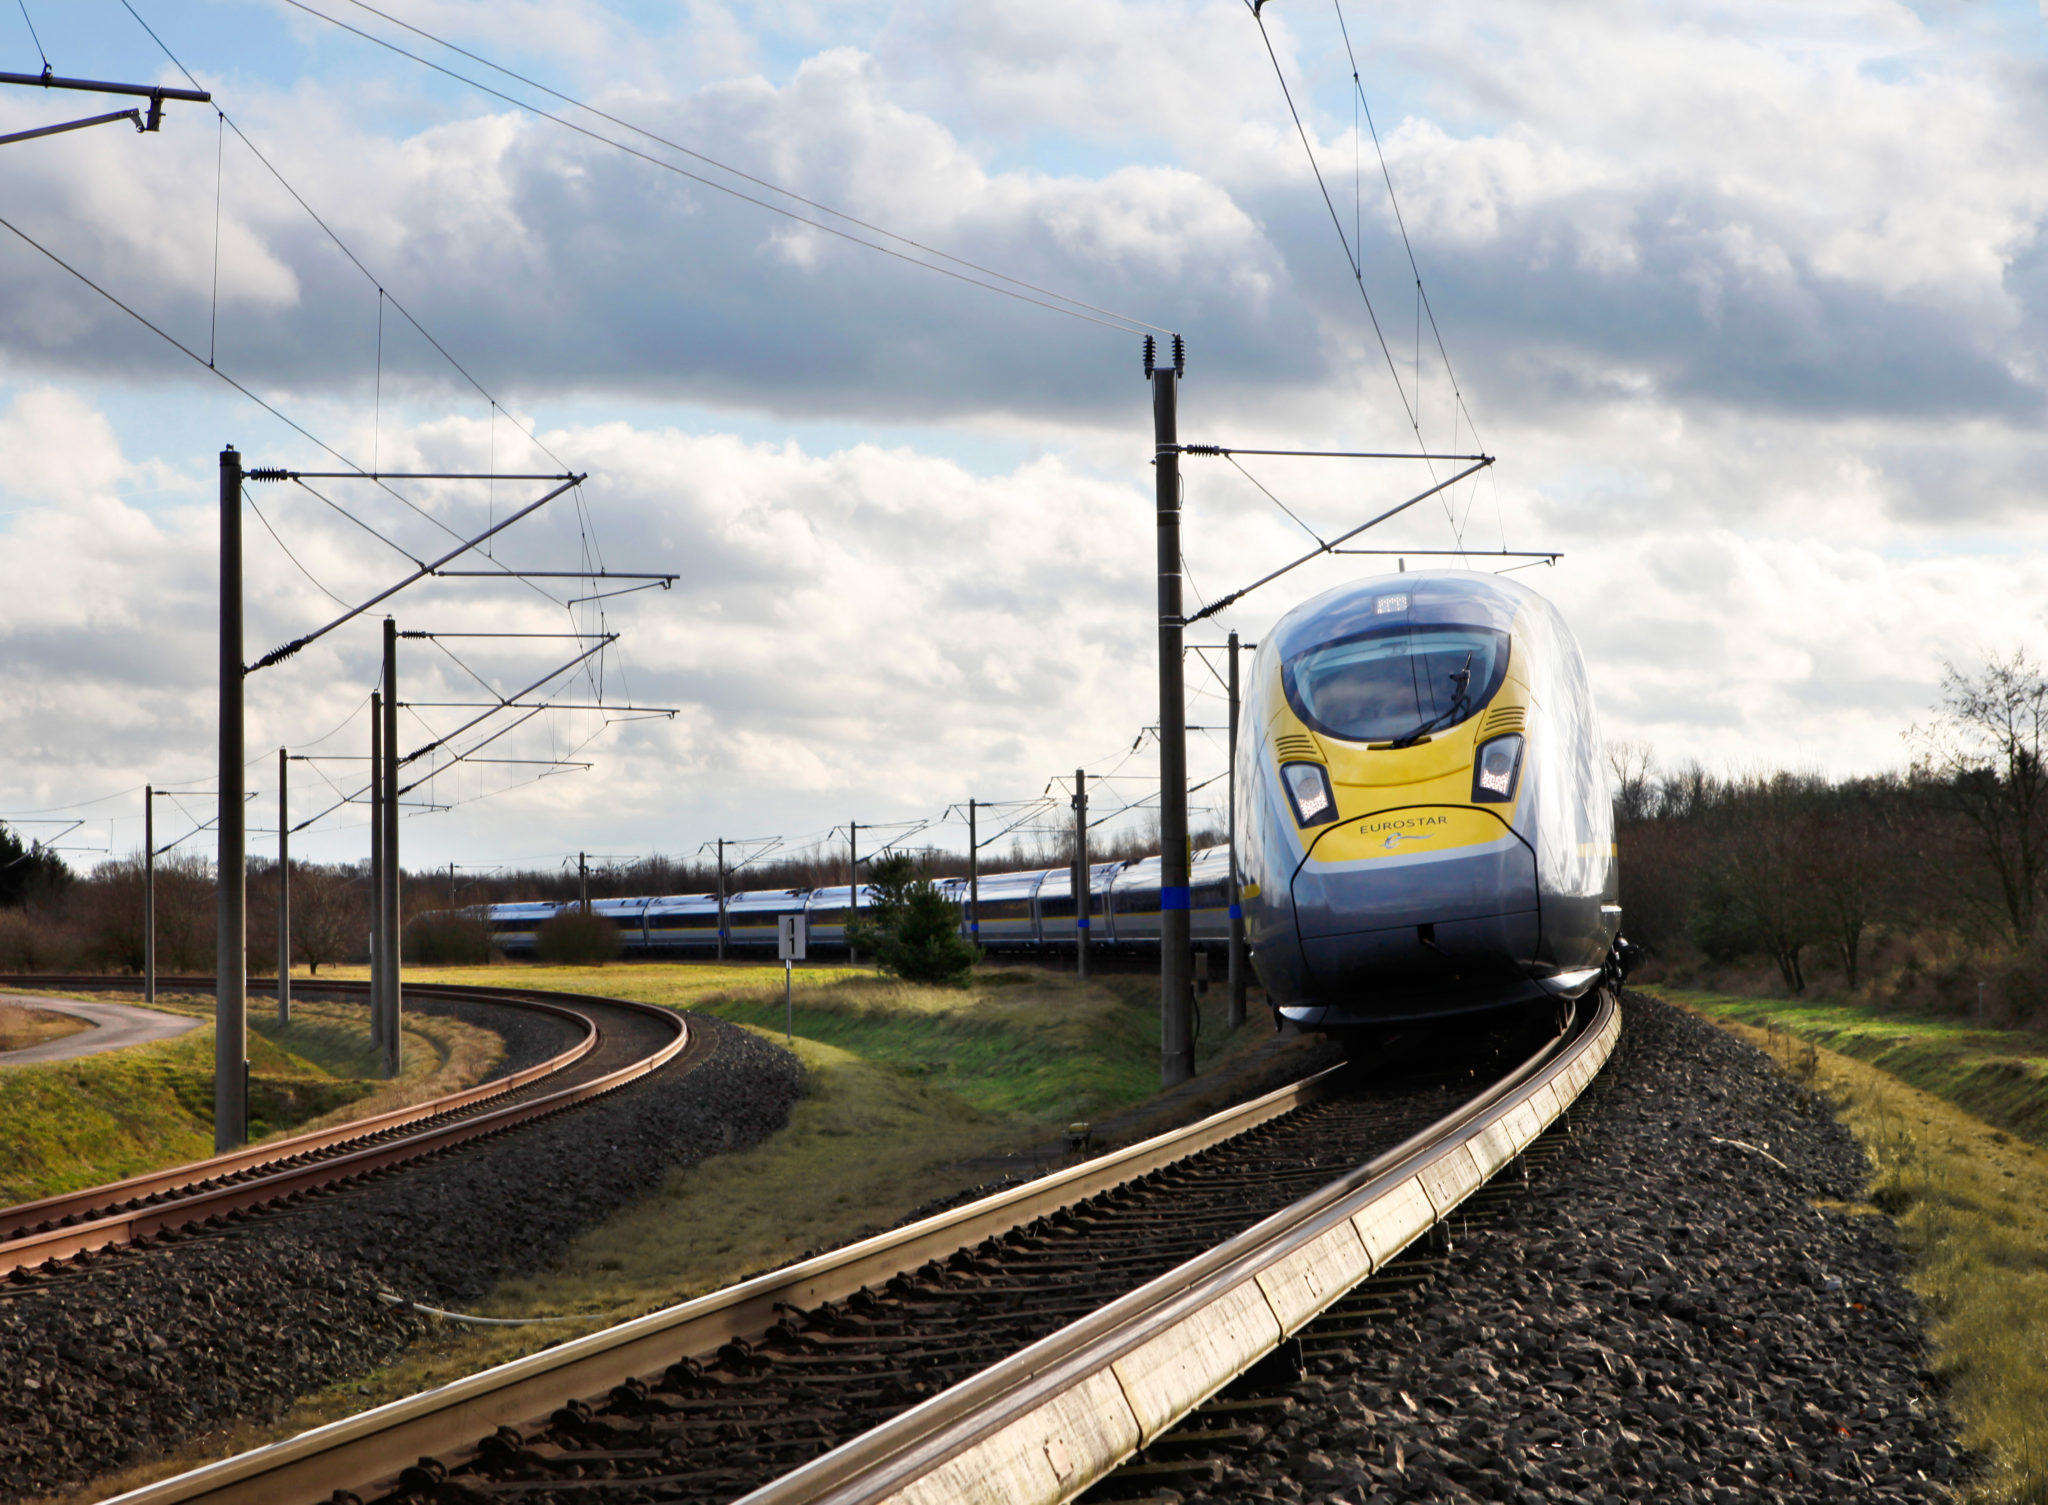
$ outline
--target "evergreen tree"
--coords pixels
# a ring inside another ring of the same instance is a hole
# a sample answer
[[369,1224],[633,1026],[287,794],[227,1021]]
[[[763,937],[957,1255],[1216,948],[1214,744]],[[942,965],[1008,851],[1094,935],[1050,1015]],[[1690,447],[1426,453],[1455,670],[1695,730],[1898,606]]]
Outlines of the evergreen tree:
[[33,899],[53,896],[69,884],[73,876],[60,857],[38,843],[24,844],[15,833],[0,822],[0,908],[21,907]]
[[883,969],[911,982],[964,987],[980,954],[960,933],[961,909],[918,869],[910,855],[898,853],[883,857],[871,863],[868,880],[877,897],[853,932],[856,949],[875,957]]

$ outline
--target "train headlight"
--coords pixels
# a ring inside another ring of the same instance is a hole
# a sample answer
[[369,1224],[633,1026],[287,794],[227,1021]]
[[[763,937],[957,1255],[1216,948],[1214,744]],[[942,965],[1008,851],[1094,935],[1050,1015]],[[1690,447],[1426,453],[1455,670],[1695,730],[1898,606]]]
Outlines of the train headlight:
[[1517,732],[1490,739],[1480,746],[1475,760],[1472,796],[1473,803],[1510,803],[1515,798],[1524,746],[1524,737]]
[[1297,762],[1281,765],[1281,775],[1301,826],[1310,827],[1337,819],[1337,808],[1326,770],[1319,764]]

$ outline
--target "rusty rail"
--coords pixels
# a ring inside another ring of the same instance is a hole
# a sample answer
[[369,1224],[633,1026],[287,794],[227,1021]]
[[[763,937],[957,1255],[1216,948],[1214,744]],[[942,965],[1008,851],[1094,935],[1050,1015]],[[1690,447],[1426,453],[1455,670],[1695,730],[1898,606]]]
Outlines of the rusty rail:
[[[686,1048],[691,1036],[680,1014],[655,1006],[608,998],[602,1003],[654,1018],[673,1031],[666,1044],[636,1061],[584,1083],[479,1113],[470,1110],[558,1073],[590,1054],[603,1038],[597,1023],[573,1007],[574,995],[442,985],[411,989],[413,993],[541,1011],[580,1024],[584,1034],[574,1047],[513,1076],[358,1122],[0,1211],[0,1226],[15,1229],[71,1219],[0,1243],[0,1274],[138,1239],[386,1169],[589,1101],[656,1069]],[[107,986],[107,978],[0,978],[6,987]],[[366,990],[366,984],[328,983],[319,988],[344,993]],[[177,979],[176,984],[205,985],[205,979]]]

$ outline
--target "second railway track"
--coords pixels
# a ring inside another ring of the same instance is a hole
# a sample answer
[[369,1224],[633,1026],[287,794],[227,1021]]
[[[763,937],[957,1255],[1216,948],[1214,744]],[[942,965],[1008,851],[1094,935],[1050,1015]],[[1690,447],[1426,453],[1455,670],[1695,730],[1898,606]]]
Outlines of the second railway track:
[[1176,1132],[827,1255],[121,1497],[122,1505],[339,1500],[414,1502],[619,1499],[690,1502],[1071,1500],[1432,1228],[1555,1121],[1599,1069],[1619,1032],[1619,1009],[1606,998],[1569,1033],[1500,1068],[1480,1091],[1465,1073],[1411,1076],[1397,1091],[1354,1095],[1336,1069]]
[[[430,1101],[317,1132],[245,1147],[221,1156],[0,1210],[0,1275],[11,1275],[109,1246],[127,1244],[224,1215],[247,1211],[388,1169],[573,1108],[650,1072],[692,1049],[691,1033],[681,1016],[656,1006],[525,989],[425,985],[407,990],[414,998],[490,1004],[543,1014],[567,1024],[576,1038],[569,1047],[526,1069]],[[105,977],[0,977],[0,987],[88,989],[133,985]],[[305,986],[303,996],[366,997],[367,984],[335,980]],[[165,979],[168,987],[211,988],[212,979]]]

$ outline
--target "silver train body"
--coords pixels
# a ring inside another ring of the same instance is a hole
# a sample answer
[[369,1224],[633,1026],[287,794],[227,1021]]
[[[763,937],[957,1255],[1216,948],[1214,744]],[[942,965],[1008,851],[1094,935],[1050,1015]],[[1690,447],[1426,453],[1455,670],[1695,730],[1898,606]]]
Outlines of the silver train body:
[[1535,592],[1490,574],[1430,570],[1371,579],[1328,592],[1293,609],[1266,634],[1249,671],[1236,771],[1241,890],[1254,963],[1271,1007],[1303,1027],[1342,1033],[1394,1022],[1578,997],[1616,966],[1620,914],[1610,795],[1597,716],[1580,652],[1559,612]]
[[[1088,885],[1086,926],[1081,925],[1069,868],[990,874],[979,879],[974,918],[968,916],[969,885],[965,879],[940,879],[941,890],[961,908],[961,933],[994,953],[1072,953],[1084,931],[1092,953],[1157,953],[1160,930],[1160,863],[1150,860],[1093,864]],[[841,885],[808,890],[751,890],[729,895],[726,908],[727,953],[744,959],[775,956],[779,918],[805,915],[809,946],[827,953],[844,948],[850,889]],[[718,906],[714,894],[595,900],[590,907],[619,927],[622,955],[679,958],[715,955],[718,947]],[[1221,954],[1229,939],[1229,862],[1227,848],[1212,848],[1195,853],[1191,905],[1197,945]],[[497,947],[509,955],[531,954],[539,925],[575,903],[538,902],[491,905],[485,911]],[[863,887],[860,903],[865,910],[875,903],[874,891]]]

